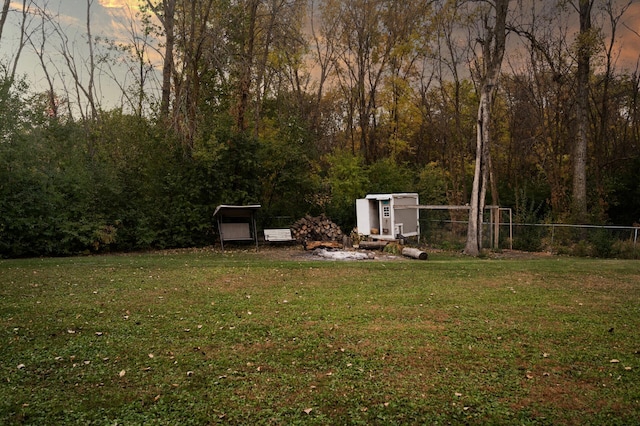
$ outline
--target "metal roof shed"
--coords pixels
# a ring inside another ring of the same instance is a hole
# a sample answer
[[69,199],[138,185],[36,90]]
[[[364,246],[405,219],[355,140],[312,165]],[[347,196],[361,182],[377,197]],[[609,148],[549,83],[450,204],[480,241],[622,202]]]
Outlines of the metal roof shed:
[[242,206],[234,205],[219,205],[216,209],[213,215],[217,220],[217,224],[220,235],[221,248],[224,252],[224,241],[255,241],[257,251],[258,247],[258,241],[256,221],[256,213],[262,206],[257,204],[255,205],[246,205]]

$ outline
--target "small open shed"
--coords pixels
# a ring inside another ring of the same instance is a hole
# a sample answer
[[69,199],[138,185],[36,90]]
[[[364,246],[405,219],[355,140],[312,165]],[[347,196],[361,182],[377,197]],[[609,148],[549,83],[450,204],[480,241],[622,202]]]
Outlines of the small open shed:
[[236,205],[219,205],[216,209],[213,215],[217,222],[222,250],[224,251],[224,241],[255,241],[257,251],[258,247],[258,241],[256,221],[256,214],[262,205],[255,205],[246,205],[242,206]]
[[369,194],[363,199],[356,199],[356,207],[357,225],[359,234],[380,240],[393,240],[404,237],[419,236],[419,212],[417,207],[419,203],[417,193],[393,193],[391,194]]

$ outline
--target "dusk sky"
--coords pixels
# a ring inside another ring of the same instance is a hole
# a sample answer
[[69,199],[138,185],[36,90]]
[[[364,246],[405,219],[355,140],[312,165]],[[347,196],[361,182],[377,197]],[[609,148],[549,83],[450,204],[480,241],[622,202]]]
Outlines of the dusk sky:
[[[91,8],[91,23],[93,35],[104,37],[118,41],[125,42],[130,38],[127,28],[131,18],[135,13],[140,0],[93,0]],[[87,0],[35,0],[36,4],[42,6],[46,4],[49,11],[57,18],[70,40],[75,40],[75,46],[79,57],[86,58],[86,46],[81,36],[85,32],[87,4]],[[618,63],[618,68],[635,69],[640,56],[640,0],[634,0],[624,16],[619,31],[620,59]],[[13,0],[11,6],[14,11],[8,18],[0,47],[0,56],[4,61],[9,60],[14,55],[19,33],[19,20],[20,16],[18,12],[22,7],[22,0]],[[30,47],[26,46],[22,54],[18,70],[19,74],[26,75],[36,90],[41,89],[42,77],[42,71]],[[117,101],[109,98],[110,89],[102,87],[102,95],[107,104]],[[55,63],[59,55],[52,51],[50,60]],[[35,18],[30,26],[35,27],[40,23]],[[620,5],[626,4],[628,0],[619,0]],[[100,83],[108,87],[107,80]]]

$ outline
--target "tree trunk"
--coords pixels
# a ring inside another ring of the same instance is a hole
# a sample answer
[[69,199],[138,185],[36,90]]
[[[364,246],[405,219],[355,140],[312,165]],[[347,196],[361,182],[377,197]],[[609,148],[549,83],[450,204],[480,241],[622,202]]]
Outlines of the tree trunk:
[[468,255],[477,256],[482,248],[482,220],[485,203],[486,190],[488,177],[489,152],[490,148],[490,123],[492,99],[500,72],[502,60],[504,55],[506,39],[506,18],[508,10],[509,0],[496,0],[494,5],[495,21],[493,27],[488,26],[488,16],[484,16],[485,28],[484,40],[482,40],[482,55],[480,69],[481,92],[478,113],[476,147],[476,160],[470,205],[469,220],[466,243],[464,252]]
[[421,260],[427,260],[429,255],[425,252],[419,249],[413,248],[406,248],[406,247],[402,249],[402,255],[408,257]]
[[248,10],[247,22],[243,22],[241,53],[239,64],[241,68],[239,71],[239,90],[236,111],[236,125],[237,129],[240,133],[244,133],[247,128],[246,115],[249,104],[254,62],[258,12],[260,0],[249,0],[246,6]]
[[580,30],[578,44],[577,80],[576,99],[576,110],[577,130],[573,161],[573,196],[572,203],[574,220],[579,223],[586,221],[587,209],[586,170],[587,166],[587,144],[589,120],[588,110],[589,104],[589,85],[590,61],[592,44],[589,40],[589,34],[591,30],[591,11],[594,0],[579,0],[579,8]]
[[476,152],[476,159],[470,204],[469,220],[465,253],[472,256],[478,256],[482,247],[482,232],[483,214],[485,202],[487,179],[487,153],[489,142],[489,124],[492,87],[488,87],[485,83],[481,94],[478,112]]
[[167,119],[169,111],[171,91],[171,78],[174,67],[174,62],[173,53],[175,42],[174,25],[175,27],[175,14],[176,0],[163,0],[161,9],[152,5],[150,0],[147,0],[147,3],[158,19],[161,23],[165,32],[165,49],[163,61],[162,80],[162,90],[160,109],[160,115],[163,119]]
[[175,0],[168,0],[164,2],[165,12],[165,20],[164,24],[165,32],[165,56],[163,61],[162,80],[162,94],[160,112],[162,117],[167,118],[169,113],[172,85],[171,79],[173,74],[174,66],[174,56],[173,54],[175,42],[174,26],[175,22]]

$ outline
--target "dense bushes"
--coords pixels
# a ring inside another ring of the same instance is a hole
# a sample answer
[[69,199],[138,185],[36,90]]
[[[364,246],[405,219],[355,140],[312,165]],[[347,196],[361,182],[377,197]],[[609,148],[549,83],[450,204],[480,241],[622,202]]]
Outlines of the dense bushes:
[[[369,193],[418,192],[422,204],[464,204],[470,184],[470,163],[458,168],[447,167],[444,161],[430,161],[425,164],[383,156],[368,163],[360,152],[336,146],[322,149],[303,117],[277,110],[280,105],[272,105],[257,138],[252,131],[238,132],[225,113],[203,119],[198,132],[188,144],[160,121],[123,113],[119,110],[103,111],[93,120],[77,121],[64,117],[51,117],[42,103],[25,97],[28,92],[21,83],[15,83],[12,90],[2,89],[0,99],[0,257],[41,256],[210,245],[215,241],[212,215],[217,205],[259,203],[263,206],[258,217],[263,227],[286,226],[306,214],[317,215],[325,213],[347,233],[356,225],[355,200]],[[513,207],[516,223],[539,223],[555,221],[559,218],[552,209],[554,196],[547,180],[537,177],[518,189],[505,182],[499,183],[502,207]],[[603,204],[613,223],[638,218],[638,159],[628,162],[608,185],[612,188]],[[586,239],[572,238],[562,245],[573,254],[596,256],[637,256],[637,249],[601,232]],[[422,230],[435,236],[443,226],[433,220],[451,221],[452,247],[465,235],[464,212],[432,214]],[[514,235],[513,247],[526,250],[547,249],[549,237],[539,228],[527,227]],[[553,243],[560,246],[562,235],[557,235]]]

